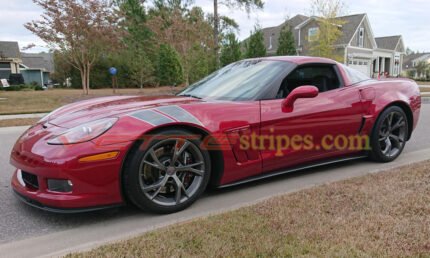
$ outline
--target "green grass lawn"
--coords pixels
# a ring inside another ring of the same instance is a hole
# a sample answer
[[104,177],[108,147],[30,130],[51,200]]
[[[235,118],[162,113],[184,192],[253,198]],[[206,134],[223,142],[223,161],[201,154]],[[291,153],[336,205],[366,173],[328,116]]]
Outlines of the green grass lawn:
[[0,91],[0,115],[11,114],[17,114],[40,113],[49,112],[63,105],[77,101],[96,97],[118,95],[161,95],[168,94],[170,95],[180,90],[179,88],[163,87],[157,88],[146,88],[141,91],[138,89],[118,89],[114,95],[112,89],[101,89],[91,90],[89,95],[83,95],[82,90],[74,89],[52,89],[45,91],[17,91],[13,92],[4,91]]
[[421,94],[422,93],[430,93],[430,87],[428,88],[420,87]]
[[389,171],[325,185],[271,199],[258,204],[222,214],[167,227],[132,239],[113,244],[106,245],[88,252],[68,255],[68,257],[297,257],[422,257],[429,257],[430,251],[430,161]]
[[430,85],[430,81],[416,81],[418,85]]

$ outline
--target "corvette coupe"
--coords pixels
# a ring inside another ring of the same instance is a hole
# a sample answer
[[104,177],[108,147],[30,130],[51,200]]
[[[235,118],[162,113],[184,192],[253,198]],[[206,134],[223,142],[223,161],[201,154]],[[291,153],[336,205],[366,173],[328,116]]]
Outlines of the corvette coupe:
[[240,61],[226,66],[174,96],[146,97],[142,96],[120,96],[99,98],[73,103],[55,110],[26,131],[18,140],[13,148],[10,161],[16,169],[11,184],[18,198],[32,206],[55,212],[78,212],[95,210],[130,203],[144,210],[159,213],[172,213],[186,208],[198,199],[207,187],[226,187],[268,177],[330,163],[367,157],[379,162],[391,162],[400,155],[418,122],[421,105],[419,88],[415,82],[405,79],[392,79],[374,80],[344,65],[328,59],[309,57],[270,57]]

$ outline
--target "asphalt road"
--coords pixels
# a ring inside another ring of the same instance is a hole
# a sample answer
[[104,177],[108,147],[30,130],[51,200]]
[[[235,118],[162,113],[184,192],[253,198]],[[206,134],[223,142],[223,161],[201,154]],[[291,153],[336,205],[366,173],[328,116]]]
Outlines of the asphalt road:
[[430,128],[430,104],[424,104],[419,125],[412,138],[408,143],[402,155],[396,162],[388,164],[378,164],[363,160],[343,163],[291,174],[231,188],[209,192],[189,209],[179,213],[164,216],[148,214],[130,207],[125,207],[90,213],[68,215],[54,214],[31,208],[17,200],[13,195],[10,188],[10,178],[13,172],[13,168],[9,163],[9,154],[14,143],[24,129],[20,128],[11,129],[7,128],[0,128],[0,257],[5,256],[11,257],[19,253],[7,253],[13,251],[20,250],[23,256],[27,250],[21,248],[30,244],[46,245],[33,254],[52,254],[58,251],[62,254],[66,247],[81,246],[82,248],[94,246],[103,241],[115,240],[178,221],[183,221],[196,216],[211,214],[230,209],[275,195],[294,191],[320,184],[366,174],[370,171],[379,170],[430,158],[430,138],[428,134],[428,128]]

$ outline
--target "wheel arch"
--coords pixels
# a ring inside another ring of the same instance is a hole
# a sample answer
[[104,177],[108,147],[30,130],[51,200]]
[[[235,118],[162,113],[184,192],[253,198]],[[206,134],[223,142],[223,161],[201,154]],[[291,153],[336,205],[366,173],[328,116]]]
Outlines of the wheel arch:
[[379,116],[387,109],[393,106],[396,106],[402,109],[405,113],[407,117],[408,123],[408,133],[407,140],[411,140],[410,139],[412,135],[414,120],[414,118],[412,110],[410,106],[406,103],[402,101],[399,100],[388,103],[379,113],[377,119],[379,119]]
[[[224,173],[224,160],[222,151],[218,150],[209,150],[209,153],[211,161],[211,176],[209,180],[209,187],[216,187],[220,184],[222,177]],[[179,124],[175,125],[167,125],[154,128],[145,132],[142,136],[154,134],[158,134],[165,130],[170,129],[184,130],[197,135],[201,135],[203,138],[212,136],[209,132],[201,128],[194,126],[183,124]],[[124,171],[127,169],[127,165],[130,164],[130,160],[135,152],[136,152],[142,143],[142,139],[145,137],[139,137],[139,139],[134,142],[128,152],[123,162],[119,177],[120,183],[120,188],[123,199],[127,202],[127,196],[124,191],[123,178]],[[214,138],[211,139],[215,140]]]

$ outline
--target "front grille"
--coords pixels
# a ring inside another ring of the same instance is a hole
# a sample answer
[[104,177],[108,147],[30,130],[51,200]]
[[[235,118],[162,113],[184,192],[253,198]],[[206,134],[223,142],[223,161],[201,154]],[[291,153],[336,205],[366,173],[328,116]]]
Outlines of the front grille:
[[24,171],[22,171],[22,178],[26,186],[30,186],[30,187],[35,189],[39,189],[39,185],[37,176]]

